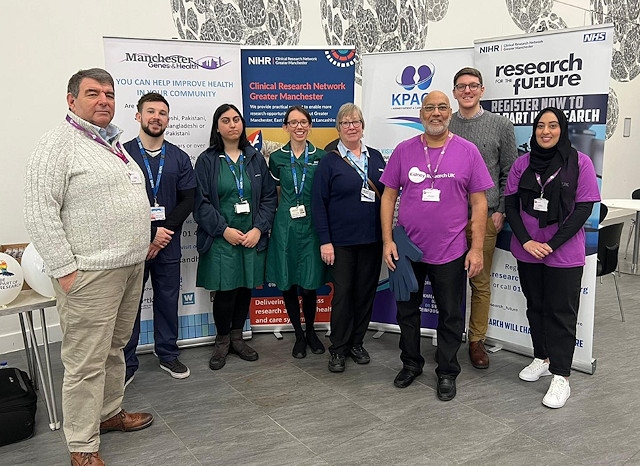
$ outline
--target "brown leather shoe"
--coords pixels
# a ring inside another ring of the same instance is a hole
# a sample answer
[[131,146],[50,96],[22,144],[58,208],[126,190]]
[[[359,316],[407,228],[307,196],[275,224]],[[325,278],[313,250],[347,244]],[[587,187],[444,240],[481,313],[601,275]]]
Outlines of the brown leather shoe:
[[474,367],[478,369],[485,369],[489,367],[489,357],[488,353],[485,348],[483,341],[478,341],[474,342],[469,342],[469,354],[471,362]]
[[98,452],[71,452],[71,466],[104,466],[105,464]]
[[109,419],[100,423],[100,434],[112,431],[116,431],[129,432],[143,429],[151,425],[153,421],[153,416],[149,413],[129,413],[122,409],[121,411]]

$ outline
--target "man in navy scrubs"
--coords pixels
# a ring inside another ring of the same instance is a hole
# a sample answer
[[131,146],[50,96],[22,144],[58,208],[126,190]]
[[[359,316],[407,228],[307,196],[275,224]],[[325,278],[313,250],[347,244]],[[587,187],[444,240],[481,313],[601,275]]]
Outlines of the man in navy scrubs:
[[[139,136],[124,144],[126,150],[140,166],[145,177],[152,222],[151,235],[144,273],[144,284],[150,276],[154,295],[153,306],[154,344],[160,367],[176,379],[184,379],[190,375],[190,370],[178,359],[179,351],[176,343],[178,334],[178,301],[180,285],[180,271],[181,249],[180,241],[182,224],[192,212],[196,185],[190,157],[182,150],[164,139],[164,134],[169,122],[169,104],[161,94],[151,92],[142,96],[137,105],[136,119],[140,124]],[[125,386],[131,382],[139,364],[135,353],[140,331],[140,308],[131,338],[125,349],[126,365]]]

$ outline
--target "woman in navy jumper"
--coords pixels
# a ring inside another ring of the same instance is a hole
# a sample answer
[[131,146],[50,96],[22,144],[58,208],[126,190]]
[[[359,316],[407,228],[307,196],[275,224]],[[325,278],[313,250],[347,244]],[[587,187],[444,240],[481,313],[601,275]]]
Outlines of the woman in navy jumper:
[[363,345],[363,341],[370,319],[381,266],[382,246],[380,219],[380,199],[384,186],[378,181],[386,164],[380,152],[364,145],[362,139],[365,124],[360,108],[354,104],[348,103],[339,108],[335,124],[340,137],[337,151],[328,152],[320,162],[314,179],[312,205],[313,221],[320,240],[322,259],[329,267],[334,287],[332,303],[329,371],[342,372],[345,368],[345,356],[350,355],[357,364],[366,364],[371,360]]

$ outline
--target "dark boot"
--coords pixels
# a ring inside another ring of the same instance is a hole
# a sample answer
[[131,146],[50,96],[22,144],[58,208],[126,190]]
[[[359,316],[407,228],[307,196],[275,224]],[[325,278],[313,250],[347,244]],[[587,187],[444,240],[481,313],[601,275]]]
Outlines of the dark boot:
[[242,337],[242,329],[232,329],[230,337],[231,339],[231,346],[229,351],[238,355],[242,359],[248,361],[256,361],[258,358],[258,354],[255,350],[245,343]]
[[214,350],[209,362],[209,366],[211,370],[219,370],[224,366],[226,362],[226,358],[230,348],[230,335],[222,335],[218,334],[215,339],[215,343]]
[[306,340],[313,354],[321,354],[325,352],[325,347],[316,334],[315,330],[312,328],[308,328],[306,332]]
[[292,356],[297,359],[300,359],[306,357],[306,348],[307,342],[301,329],[295,332],[296,340],[292,352]]

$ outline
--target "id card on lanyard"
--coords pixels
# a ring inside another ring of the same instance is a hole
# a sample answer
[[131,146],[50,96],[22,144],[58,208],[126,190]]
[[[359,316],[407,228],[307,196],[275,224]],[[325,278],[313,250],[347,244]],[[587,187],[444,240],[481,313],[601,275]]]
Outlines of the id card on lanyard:
[[429,154],[429,148],[424,140],[424,152],[427,169],[427,171],[430,176],[431,182],[431,186],[422,190],[422,202],[439,202],[441,199],[441,190],[434,187],[435,183],[435,179],[439,169],[442,160],[450,142],[453,137],[453,133],[449,133],[446,141],[440,152],[435,166],[432,171],[431,158]]
[[139,137],[136,138],[136,139],[146,168],[154,200],[154,204],[151,208],[151,221],[158,221],[166,219],[165,207],[158,204],[157,198],[165,160],[166,149],[164,141],[161,148],[160,161],[158,171],[157,178],[154,182],[151,168],[146,150],[145,150]]
[[547,185],[548,185],[554,180],[561,170],[561,167],[549,177],[544,184],[541,181],[541,177],[539,173],[535,173],[536,180],[538,184],[541,188],[541,193],[539,198],[534,199],[533,208],[534,210],[542,212],[547,212],[549,200],[544,198],[544,191]]
[[234,212],[237,214],[250,214],[250,205],[244,197],[243,180],[244,156],[241,151],[238,161],[238,165],[239,177],[235,171],[235,167],[229,155],[225,153],[225,159],[230,170],[234,178],[238,192],[239,200],[234,206]]
[[300,185],[298,186],[296,167],[296,161],[293,149],[290,150],[290,155],[293,183],[296,200],[296,206],[294,206],[289,209],[291,218],[293,219],[306,217],[306,210],[304,204],[300,203],[304,187],[308,168],[308,146],[306,144],[304,154],[304,163]]
[[356,171],[359,175],[363,182],[360,193],[360,202],[375,202],[375,192],[369,188],[368,181],[368,158],[366,154],[360,154],[363,159],[363,168],[360,168],[355,160],[351,156],[349,152],[348,152],[346,157],[349,163]]

